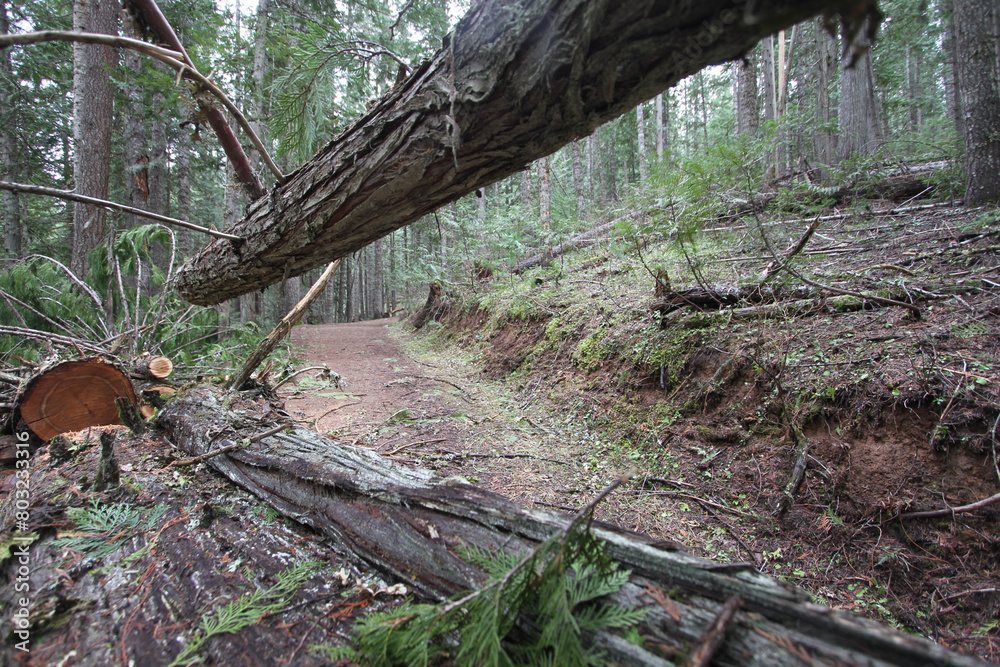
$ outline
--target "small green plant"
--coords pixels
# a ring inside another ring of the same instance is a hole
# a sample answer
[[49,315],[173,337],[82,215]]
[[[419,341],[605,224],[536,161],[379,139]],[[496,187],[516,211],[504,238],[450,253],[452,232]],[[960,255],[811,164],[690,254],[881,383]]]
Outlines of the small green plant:
[[602,542],[591,534],[588,521],[578,520],[564,533],[555,534],[525,557],[469,548],[464,557],[487,570],[491,577],[481,589],[441,605],[408,603],[390,612],[369,615],[355,626],[356,647],[348,657],[370,665],[425,665],[447,660],[456,665],[564,664],[569,665],[606,664],[600,651],[587,645],[586,639],[598,631],[615,628],[629,630],[640,620],[644,612],[596,602],[619,589],[627,582],[629,572],[621,570],[604,552]]
[[277,583],[266,590],[258,589],[231,602],[218,610],[213,614],[204,616],[197,631],[189,640],[183,651],[175,658],[169,667],[179,667],[201,661],[199,653],[212,636],[228,633],[234,633],[254,623],[264,614],[274,612],[286,606],[304,582],[312,576],[320,564],[313,562],[307,562],[279,573]]
[[148,509],[133,507],[122,504],[114,505],[101,505],[95,499],[89,507],[68,509],[67,513],[80,531],[91,534],[55,539],[53,544],[79,551],[96,558],[102,558],[114,552],[128,539],[139,533],[150,531],[158,524],[167,510],[166,506],[158,505]]

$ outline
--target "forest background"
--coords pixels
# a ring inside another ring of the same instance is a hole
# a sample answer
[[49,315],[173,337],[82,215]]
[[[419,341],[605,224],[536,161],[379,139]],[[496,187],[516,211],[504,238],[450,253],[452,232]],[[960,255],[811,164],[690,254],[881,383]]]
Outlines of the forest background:
[[[899,0],[880,3],[884,19],[871,49],[863,32],[851,46],[819,17],[765,39],[742,60],[708,68],[525,170],[418,220],[346,258],[309,317],[312,322],[341,322],[375,318],[417,305],[431,281],[467,282],[480,270],[511,269],[525,258],[612,219],[634,229],[636,211],[662,209],[666,200],[687,202],[683,221],[666,215],[641,231],[666,237],[694,233],[706,219],[780,185],[820,194],[915,163],[937,163],[938,195],[984,202],[998,197],[998,118],[1000,8],[979,0]],[[56,42],[0,50],[0,180],[76,191],[224,231],[242,217],[247,200],[202,114],[167,67],[132,50]],[[2,191],[3,269],[0,275],[0,321],[35,330],[107,341],[129,328],[134,349],[156,348],[189,364],[204,352],[231,353],[289,310],[319,271],[208,309],[188,307],[164,286],[180,264],[208,241],[206,234],[154,224],[134,215],[6,190]],[[162,9],[195,62],[247,115],[284,172],[291,171],[358,117],[404,73],[431,55],[466,8],[463,4],[436,0],[320,3],[262,0],[253,8],[186,0],[162,2]],[[0,4],[0,34],[70,28],[139,37],[144,29],[114,2],[50,1]],[[24,346],[23,337],[0,338],[0,353]],[[258,165],[261,157],[247,144],[246,150]]]

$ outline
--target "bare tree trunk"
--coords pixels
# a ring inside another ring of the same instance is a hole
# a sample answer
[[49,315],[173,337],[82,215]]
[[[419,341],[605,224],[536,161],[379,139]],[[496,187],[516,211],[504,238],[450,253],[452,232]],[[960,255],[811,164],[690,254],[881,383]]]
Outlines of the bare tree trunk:
[[746,57],[739,61],[736,75],[737,125],[737,136],[755,136],[759,129],[759,104],[757,84],[756,48],[747,53]]
[[833,164],[835,152],[834,136],[831,127],[832,117],[829,87],[831,83],[833,66],[836,61],[836,42],[824,27],[822,18],[817,18],[814,27],[816,51],[816,57],[818,64],[818,72],[816,86],[817,102],[817,120],[822,124],[822,128],[815,134],[815,149],[818,163],[823,166],[820,170],[820,180],[826,180],[826,166]]
[[384,300],[384,268],[383,245],[383,239],[377,239],[373,245],[373,259],[374,263],[371,282],[372,284],[372,316],[375,318],[381,318],[386,314],[386,310]]
[[[73,99],[74,117],[74,180],[76,193],[107,200],[111,150],[113,107],[113,96],[109,73],[115,63],[116,55],[112,47],[73,43],[74,67]],[[107,212],[105,208],[75,203],[71,268],[80,277],[86,276],[88,266],[88,252],[102,244],[107,232]],[[111,0],[75,0],[73,7],[73,26],[75,30],[94,33],[117,34],[118,3]]]
[[662,163],[664,156],[664,114],[663,93],[659,93],[655,99],[655,120],[656,128],[655,133],[657,162]]
[[551,199],[550,160],[547,156],[538,161],[539,201],[539,221],[546,237],[546,244],[551,246]]
[[529,168],[521,171],[520,178],[520,193],[521,205],[526,211],[531,209],[532,196],[531,169]]
[[976,205],[1000,200],[1000,94],[996,78],[997,38],[991,34],[992,22],[991,0],[954,0],[958,49],[958,61],[961,66],[961,94],[965,124],[966,182],[966,204]]
[[582,148],[579,141],[574,141],[571,145],[571,150],[574,192],[576,201],[577,216],[581,220],[585,220],[590,216],[586,206],[586,184],[584,180],[584,172],[583,165]]
[[647,180],[647,162],[645,140],[645,117],[643,104],[639,104],[636,108],[637,118],[637,145],[640,183],[644,185]]
[[[764,101],[764,117],[766,121],[777,121],[777,86],[775,70],[774,36],[768,36],[762,42],[762,61],[764,89],[763,93]],[[765,171],[765,181],[775,178],[777,174],[777,164],[772,160]]]
[[[842,161],[857,155],[873,155],[878,145],[878,124],[872,87],[872,64],[866,32],[868,21],[856,35],[853,48],[847,49],[842,58],[843,65],[839,113],[840,141],[838,158]],[[853,58],[854,66],[849,66]]]
[[[190,181],[192,142],[187,127],[182,127],[175,143],[176,157],[175,165],[176,199],[176,218],[183,220],[191,220],[191,188]],[[194,232],[186,229],[177,230],[178,248],[178,259],[184,259],[190,257],[194,249]]]
[[[15,129],[21,125],[16,112],[17,83],[13,75],[9,48],[0,52],[0,178],[7,181],[18,181],[18,150]],[[16,259],[22,256],[22,224],[19,197],[18,193],[4,190],[0,198],[3,221],[3,247],[5,256]],[[9,34],[6,0],[1,0],[0,5],[0,34]]]
[[943,0],[947,17],[945,35],[945,48],[948,71],[945,77],[946,98],[948,109],[952,116],[959,142],[964,142],[965,130],[962,98],[961,72],[958,57],[957,29],[954,0]]

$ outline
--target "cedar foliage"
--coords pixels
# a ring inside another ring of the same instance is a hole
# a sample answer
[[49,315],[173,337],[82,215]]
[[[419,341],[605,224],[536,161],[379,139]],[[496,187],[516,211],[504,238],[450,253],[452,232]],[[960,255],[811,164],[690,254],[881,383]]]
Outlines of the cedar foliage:
[[464,554],[468,561],[487,570],[490,579],[478,590],[442,604],[405,604],[389,612],[372,614],[355,625],[356,647],[342,654],[371,665],[426,665],[448,659],[459,665],[604,665],[603,653],[587,640],[602,630],[630,628],[640,621],[645,612],[600,603],[600,599],[621,589],[630,575],[604,553],[602,542],[592,535],[586,522],[575,522],[567,531],[551,537],[526,556],[470,549]]

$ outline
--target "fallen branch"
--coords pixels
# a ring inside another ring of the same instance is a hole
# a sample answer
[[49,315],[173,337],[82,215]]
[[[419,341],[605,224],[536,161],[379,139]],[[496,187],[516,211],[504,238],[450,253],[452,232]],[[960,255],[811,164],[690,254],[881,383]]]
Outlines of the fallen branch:
[[167,465],[164,469],[176,466],[183,466],[195,464],[232,451],[248,446],[248,445],[280,432],[288,429],[291,426],[285,422],[271,429],[245,439],[216,449],[191,458],[176,460]]
[[725,633],[736,612],[742,607],[742,601],[739,596],[731,596],[720,610],[718,615],[691,653],[686,663],[686,667],[707,667],[725,638]]
[[447,438],[439,438],[435,439],[431,439],[418,441],[402,445],[385,454],[387,456],[392,456],[403,450],[420,445],[438,443],[447,441]]
[[925,511],[906,513],[899,515],[899,520],[907,520],[919,518],[929,518],[945,516],[950,516],[955,514],[971,512],[1000,501],[1000,492],[988,498],[967,505],[956,507],[929,511]]
[[70,201],[98,206],[127,213],[166,224],[200,232],[214,237],[236,241],[241,241],[241,237],[197,225],[192,223],[114,202],[77,194],[73,192],[38,186],[10,182],[0,181],[0,190],[5,190],[52,197]]
[[238,391],[250,377],[254,371],[277,346],[281,341],[301,319],[312,304],[322,293],[330,279],[341,263],[339,259],[330,263],[323,273],[306,294],[255,348],[241,369],[228,385],[229,389]]

